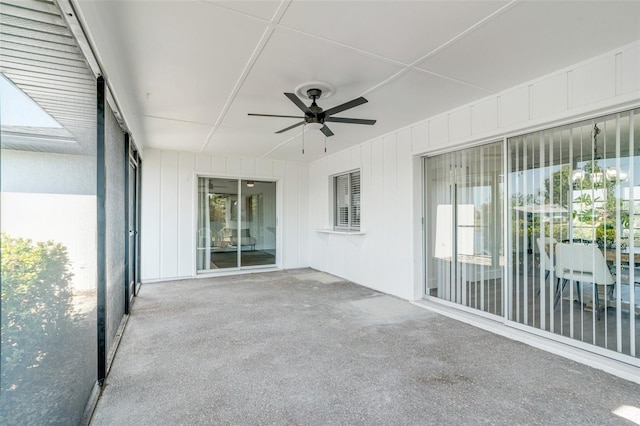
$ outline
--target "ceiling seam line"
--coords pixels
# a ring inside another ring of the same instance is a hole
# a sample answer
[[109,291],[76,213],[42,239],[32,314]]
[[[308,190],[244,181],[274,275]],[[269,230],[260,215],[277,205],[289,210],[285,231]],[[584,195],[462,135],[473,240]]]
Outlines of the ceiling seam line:
[[213,125],[211,123],[207,123],[196,121],[185,120],[166,117],[160,116],[143,114],[142,116],[144,117],[157,119],[170,121],[177,122],[192,124],[195,124],[209,126]]
[[204,152],[221,123],[241,87],[258,58],[274,31],[273,27],[269,26],[264,33],[257,45],[240,75],[226,101],[213,126],[207,136],[204,143],[199,150],[200,153]]
[[380,82],[376,84],[372,87],[364,92],[362,96],[368,95],[374,92],[384,86],[396,80],[410,71],[411,67],[406,67]]
[[330,44],[341,47],[345,49],[359,53],[372,58],[380,60],[389,64],[398,66],[403,67],[411,66],[412,65],[397,60],[374,53],[369,51],[332,40],[297,29],[280,24],[278,24],[276,28],[283,29],[303,35]]
[[451,77],[435,72],[427,70],[417,67],[412,67],[412,70],[425,74],[427,74],[444,79],[467,86],[477,89],[486,91],[492,93],[498,93],[493,90],[483,87],[461,80]]
[[206,149],[229,109],[238,92],[246,80],[249,74],[274,32],[277,24],[276,20],[279,21],[284,14],[290,3],[282,2],[278,10],[274,15],[272,22],[269,24],[251,55],[240,76],[236,82],[227,100],[214,125],[208,134],[203,145],[201,147],[199,151],[201,154]]
[[215,8],[224,10],[233,14],[259,22],[265,24],[270,24],[271,22],[270,20],[256,16],[237,10],[229,8],[219,4],[204,0],[198,0],[202,3]]
[[303,132],[298,132],[300,133],[297,133],[293,136],[283,141],[267,152],[258,158],[265,158],[269,155],[274,152],[281,147],[298,138],[302,133]]
[[[398,79],[412,69],[429,73],[430,72],[417,67],[420,63],[463,38],[485,23],[502,13],[509,8],[510,8],[519,1],[517,0],[513,0],[508,3],[481,20],[477,22],[459,34],[428,53],[409,64],[404,66],[406,67],[388,78],[375,85],[363,93],[363,95],[368,95],[378,90],[388,84]],[[473,87],[475,86],[447,77],[438,75],[438,76],[463,84]],[[488,92],[493,93],[493,91]]]
[[473,32],[481,26],[492,20],[496,17],[504,13],[508,9],[513,7],[521,0],[511,0],[510,2],[500,8],[474,24],[473,25],[441,45],[420,58],[411,64],[410,65],[411,67],[415,67],[421,62],[433,56],[464,38],[468,35]]

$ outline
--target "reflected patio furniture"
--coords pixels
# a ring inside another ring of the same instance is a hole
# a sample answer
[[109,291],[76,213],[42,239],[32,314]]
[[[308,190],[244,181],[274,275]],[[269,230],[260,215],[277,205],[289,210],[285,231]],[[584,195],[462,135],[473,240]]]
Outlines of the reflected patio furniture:
[[556,262],[555,269],[558,279],[562,281],[562,285],[557,285],[554,307],[556,306],[561,297],[567,282],[571,280],[575,282],[578,294],[578,298],[581,304],[582,300],[578,283],[592,283],[595,285],[594,294],[595,301],[594,306],[596,310],[597,318],[600,321],[600,314],[599,293],[598,286],[604,286],[605,305],[607,302],[607,295],[612,292],[615,282],[602,253],[598,247],[591,245],[558,243],[555,247],[556,251]]
[[[633,258],[633,262],[636,267],[640,266],[640,252],[634,251],[633,256],[628,250],[624,250],[620,252],[620,260],[622,264],[630,265],[629,264],[632,256]],[[617,262],[617,253],[615,249],[607,249],[605,252],[605,256],[607,261],[613,263]]]
[[[552,237],[537,237],[536,241],[540,255],[540,264],[545,271],[545,284],[550,274],[554,273],[554,263],[553,259],[548,255],[549,251],[554,250],[551,248],[556,246],[557,240]],[[540,288],[536,291],[536,295],[540,295]]]
[[[621,293],[620,298],[621,308],[630,310],[633,304],[634,310],[636,315],[640,315],[640,267],[636,266],[632,268],[623,261],[618,272],[615,266],[610,267],[615,279],[620,278],[620,289],[616,288],[616,292],[620,291]],[[616,307],[617,304],[616,295],[613,295],[613,300],[611,300],[609,306]],[[633,270],[633,278],[632,280],[631,276]],[[635,254],[637,260],[638,253]],[[632,286],[634,290],[632,295]],[[632,298],[634,299],[632,305]],[[634,286],[631,285],[632,281]]]

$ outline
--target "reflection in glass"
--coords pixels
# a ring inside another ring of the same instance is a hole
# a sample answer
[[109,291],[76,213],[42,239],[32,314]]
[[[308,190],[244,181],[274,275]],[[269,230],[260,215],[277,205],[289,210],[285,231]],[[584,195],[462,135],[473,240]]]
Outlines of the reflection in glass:
[[[0,153],[1,193],[1,297],[0,418],[4,424],[78,424],[86,403],[97,378],[97,326],[96,303],[97,250],[96,241],[96,147],[95,104],[95,82],[89,70],[79,69],[76,77],[68,77],[68,86],[77,85],[77,89],[56,111],[49,114],[32,100],[49,96],[61,98],[63,93],[48,71],[39,84],[52,86],[51,91],[40,92],[33,86],[20,87],[11,80],[20,74],[19,68],[0,76],[0,116],[2,148]],[[39,67],[35,66],[28,72],[37,75]],[[81,110],[72,107],[80,103],[86,106]]]
[[[637,334],[640,312],[640,167],[640,118],[637,110],[508,139],[509,236],[510,258],[508,263],[513,281],[511,286],[509,319],[637,358],[640,349]],[[598,251],[586,261],[575,263],[571,257],[556,256],[557,243],[571,244],[573,254],[584,251],[578,245],[596,246]],[[589,275],[613,276],[613,282],[594,284]],[[570,279],[557,281],[558,274]]]
[[502,315],[502,268],[504,264],[502,245],[502,216],[501,212],[502,198],[502,149],[500,143],[426,158],[427,215],[429,226],[427,238],[427,295],[433,296],[497,315]]

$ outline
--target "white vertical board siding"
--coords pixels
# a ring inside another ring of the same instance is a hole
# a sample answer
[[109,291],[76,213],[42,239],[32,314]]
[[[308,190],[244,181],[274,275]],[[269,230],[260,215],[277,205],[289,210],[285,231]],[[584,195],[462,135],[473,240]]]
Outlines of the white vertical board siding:
[[358,146],[354,147],[349,150],[350,154],[350,161],[349,168],[352,169],[356,169],[360,168],[362,162],[361,153],[361,146]]
[[[334,202],[329,196],[332,175],[356,169],[361,170],[362,215],[361,230],[364,234],[335,234],[315,231],[311,232],[310,266],[333,274],[380,291],[409,299],[413,297],[412,288],[406,284],[411,283],[413,274],[413,257],[412,252],[413,230],[412,219],[413,158],[411,150],[414,131],[407,129],[374,140],[314,162],[310,167],[310,225],[314,230],[332,228],[333,216],[329,213]],[[426,127],[422,133],[416,133],[422,140],[426,135]]]
[[206,155],[200,155],[195,157],[195,169],[199,171],[201,173],[211,173],[212,169],[212,159],[210,156]]
[[287,212],[286,216],[282,222],[284,235],[292,236],[284,245],[284,258],[293,265],[298,264],[299,248],[299,239],[295,237],[299,234],[299,172],[297,163],[286,163],[285,180],[287,183],[283,189],[285,211]]
[[471,108],[466,107],[451,112],[449,115],[448,128],[449,126],[448,133],[450,139],[454,140],[470,136],[472,134],[471,123]]
[[305,163],[298,163],[298,198],[297,202],[298,210],[298,228],[296,234],[298,238],[297,243],[297,262],[295,264],[288,259],[285,268],[305,267],[309,266],[309,237],[310,233],[309,220],[309,212],[310,212],[308,200],[309,184],[309,165]]
[[[327,168],[328,160],[324,158],[313,163],[309,170],[309,192],[308,196],[309,212],[309,226],[311,230],[326,228],[332,219],[332,212],[329,206],[330,194],[332,193],[330,185],[330,176],[331,174]],[[327,270],[325,257],[329,234],[324,234],[316,235],[312,230],[309,250],[309,260],[308,264],[320,270]]]
[[161,189],[160,185],[162,169],[160,159],[161,155],[161,151],[152,151],[146,150],[142,170],[141,193],[141,222],[140,226],[141,232],[141,279],[154,280],[161,278],[160,269],[160,245],[161,225],[162,221],[160,197]]
[[376,251],[378,258],[378,262],[398,265],[398,269],[386,268],[381,273],[384,283],[394,287],[399,284],[394,279],[395,270],[400,271],[407,268],[402,264],[403,259],[399,257],[397,248],[401,242],[398,229],[401,227],[398,205],[400,198],[397,192],[397,174],[398,170],[397,145],[397,133],[382,138],[382,161],[383,165],[382,184],[380,187],[368,189],[375,191],[382,187],[382,194],[372,195],[379,199],[378,207],[381,213],[378,219],[381,219],[382,239],[385,249]]
[[474,104],[471,108],[471,133],[474,134],[483,134],[482,133],[495,130],[498,126],[498,109],[497,105],[498,99],[497,97],[493,97],[481,102]]
[[179,216],[179,210],[181,207],[178,202],[178,164],[179,152],[165,151],[161,153],[161,160],[160,165],[161,169],[160,194],[161,223],[160,232],[160,273],[161,277],[178,277],[178,250],[179,240],[178,236]]
[[616,94],[619,95],[640,91],[640,46],[635,46],[616,55]]
[[552,76],[536,84],[531,86],[531,96],[530,100],[531,108],[531,118],[537,118],[551,116],[566,110],[568,102],[568,74],[561,74]]
[[438,146],[445,146],[450,142],[449,133],[449,113],[445,113],[428,121],[428,133],[429,145],[428,149]]
[[196,155],[191,153],[179,153],[178,170],[178,196],[177,200],[178,210],[178,242],[176,255],[178,260],[177,276],[188,276],[192,274],[193,268],[195,261],[195,232],[192,225],[196,209],[196,185],[194,171],[196,163]]
[[211,157],[211,167],[209,171],[201,170],[197,169],[199,173],[205,173],[209,172],[215,175],[216,174],[223,175],[227,173],[227,162],[226,157],[218,155]]
[[[454,145],[463,145],[516,133],[524,133],[534,128],[554,125],[562,121],[583,119],[586,115],[599,115],[603,111],[636,107],[640,101],[640,40],[612,51],[485,98],[425,120],[413,126],[414,129],[426,124],[428,128],[428,146],[413,141],[413,155],[425,154]],[[466,121],[471,116],[471,130],[469,133]]]
[[226,173],[227,173],[234,176],[241,176],[242,174],[242,159],[238,158],[228,157],[226,159]]
[[425,151],[428,147],[428,123],[422,123],[411,128],[411,148],[412,152],[420,152]]
[[503,93],[497,97],[497,109],[496,113],[498,117],[498,127],[507,127],[528,121],[530,117],[529,87],[525,86]]
[[307,164],[259,159],[204,155],[171,151],[145,150],[142,183],[142,257],[141,261],[143,281],[167,280],[195,276],[195,239],[197,175],[272,180],[278,182],[277,210],[278,214],[278,245],[280,264],[283,268],[296,268],[308,266],[309,224],[308,214],[309,168]]
[[[401,287],[403,283],[412,281],[412,271],[414,262],[412,240],[414,227],[413,220],[413,190],[414,186],[413,177],[413,156],[411,155],[412,137],[411,129],[406,129],[398,133],[396,153],[397,159],[396,185],[397,218],[398,224],[394,242],[393,243],[397,250],[397,256],[403,268],[394,272],[397,279],[394,285]],[[401,289],[404,293],[410,289]]]
[[[362,192],[362,235],[342,235],[311,231],[309,266],[334,274],[374,289],[408,299],[414,299],[422,296],[422,200],[415,199],[422,196],[421,155],[501,138],[507,135],[565,120],[582,118],[590,113],[640,103],[640,41],[570,67],[428,119],[409,127],[359,145]],[[331,228],[332,223],[329,180],[332,175],[356,168],[358,154],[351,148],[311,163],[309,175],[309,220],[311,229]]]
[[255,165],[255,174],[258,176],[273,176],[273,162],[269,160],[259,159],[257,159]]
[[256,160],[252,158],[245,158],[241,159],[241,175],[244,176],[255,176],[256,174]]
[[375,255],[376,249],[375,242],[368,230],[375,230],[374,218],[376,214],[375,207],[376,192],[371,189],[374,188],[373,179],[374,172],[373,159],[373,142],[369,142],[361,145],[361,230],[368,233],[360,237],[362,242],[359,260],[361,266],[359,278],[354,282],[363,283],[372,283],[376,279],[375,274],[375,265],[378,260]]
[[[570,73],[570,94],[569,98],[571,103],[569,107],[581,106],[590,104],[615,97],[615,60],[615,56],[609,56],[577,68]],[[598,80],[598,84],[593,83]]]

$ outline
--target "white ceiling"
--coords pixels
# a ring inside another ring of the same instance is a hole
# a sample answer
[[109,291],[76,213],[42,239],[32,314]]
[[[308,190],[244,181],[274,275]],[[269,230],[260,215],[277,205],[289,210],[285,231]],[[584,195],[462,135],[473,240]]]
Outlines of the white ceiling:
[[73,0],[136,142],[143,147],[310,162],[324,155],[325,137],[318,131],[305,132],[305,155],[302,151],[301,126],[279,135],[274,132],[295,123],[296,119],[251,117],[247,113],[301,115],[300,111],[283,94],[308,81],[327,81],[337,89],[334,95],[318,102],[325,109],[364,95],[370,102],[335,116],[378,119],[374,126],[329,123],[335,135],[325,140],[329,154],[610,50],[640,39],[640,1],[289,1],[103,1]]

